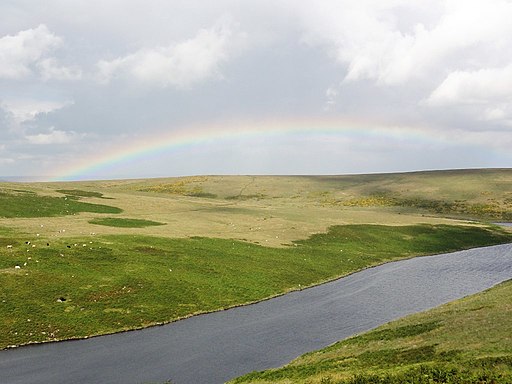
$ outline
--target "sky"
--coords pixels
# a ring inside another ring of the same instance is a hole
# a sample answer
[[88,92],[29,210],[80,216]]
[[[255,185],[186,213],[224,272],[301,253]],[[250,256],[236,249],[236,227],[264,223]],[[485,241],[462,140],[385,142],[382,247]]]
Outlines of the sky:
[[494,0],[467,1],[361,0],[217,0],[213,2],[194,0],[47,0],[1,0],[0,5],[0,176],[61,180],[128,178],[209,174],[347,174],[461,168],[512,167],[512,1]]

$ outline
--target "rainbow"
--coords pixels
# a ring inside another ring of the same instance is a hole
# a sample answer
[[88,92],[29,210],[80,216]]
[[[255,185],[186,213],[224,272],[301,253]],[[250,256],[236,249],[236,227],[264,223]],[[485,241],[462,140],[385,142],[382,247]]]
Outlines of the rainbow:
[[346,137],[358,139],[375,138],[386,140],[410,140],[424,142],[433,142],[448,141],[438,135],[419,128],[384,126],[369,122],[345,119],[338,119],[308,120],[287,120],[255,122],[250,123],[230,122],[216,125],[212,124],[191,126],[166,132],[140,137],[128,142],[123,142],[110,148],[106,154],[94,154],[86,156],[75,163],[68,165],[57,171],[51,181],[76,180],[91,177],[101,171],[120,164],[149,156],[155,156],[188,147],[206,145],[224,140],[247,140],[255,138],[279,136],[290,137],[312,137],[325,136]]

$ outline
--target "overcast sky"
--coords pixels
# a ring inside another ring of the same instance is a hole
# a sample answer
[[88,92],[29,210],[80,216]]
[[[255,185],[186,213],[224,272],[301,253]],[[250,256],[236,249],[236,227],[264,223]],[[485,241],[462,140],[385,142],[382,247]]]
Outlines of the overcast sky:
[[[512,167],[512,1],[488,0],[473,1],[329,0],[136,1],[132,0],[4,0],[0,2],[0,176],[64,176],[71,169],[156,138],[198,129],[215,139],[195,142],[101,166],[74,178],[100,178],[166,176],[196,174],[330,174],[401,171],[445,168]],[[238,134],[215,137],[215,130],[225,125]],[[243,136],[247,127],[263,129],[261,135]],[[308,121],[308,132],[292,130],[302,121]]]

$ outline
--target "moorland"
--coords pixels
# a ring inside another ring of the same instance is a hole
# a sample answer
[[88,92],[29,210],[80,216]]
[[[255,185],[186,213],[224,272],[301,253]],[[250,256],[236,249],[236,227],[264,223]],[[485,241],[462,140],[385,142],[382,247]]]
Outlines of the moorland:
[[[31,343],[86,337],[155,325],[202,313],[253,302],[334,279],[373,265],[399,259],[512,241],[512,231],[492,223],[512,221],[512,169],[487,169],[342,176],[201,176],[153,179],[33,183],[0,183],[0,329],[0,348]],[[329,349],[330,356],[342,350],[348,357],[372,352],[376,348],[371,337],[365,342],[347,341],[352,349],[347,352],[338,345]],[[434,332],[445,313],[439,310],[435,319],[419,322],[437,326],[417,335]],[[300,378],[314,382],[329,382],[340,377],[330,375]],[[318,364],[308,356],[296,364]],[[399,364],[402,354],[395,351],[392,360]],[[493,316],[491,306],[484,306],[484,312]],[[507,295],[498,294],[498,307]],[[400,341],[419,342],[400,337]]]

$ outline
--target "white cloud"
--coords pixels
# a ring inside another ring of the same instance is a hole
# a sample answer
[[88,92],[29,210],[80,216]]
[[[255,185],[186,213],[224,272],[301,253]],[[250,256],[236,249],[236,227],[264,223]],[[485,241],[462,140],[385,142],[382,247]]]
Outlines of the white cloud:
[[14,99],[1,102],[0,106],[11,114],[14,121],[19,124],[28,121],[30,121],[36,118],[38,114],[53,112],[73,103],[72,101],[63,101],[41,100],[25,98],[26,99]]
[[489,68],[472,71],[455,71],[449,74],[444,80],[431,94],[426,101],[426,104],[433,107],[445,107],[470,106],[477,119],[482,120],[502,123],[508,126],[512,126],[512,64],[507,66],[498,68]]
[[77,138],[78,135],[73,131],[69,132],[61,131],[51,127],[48,133],[41,133],[33,135],[26,135],[25,137],[29,143],[38,145],[61,144],[69,143],[70,142]]
[[41,24],[37,28],[21,31],[14,35],[8,35],[0,38],[0,78],[16,79],[20,79],[33,74],[33,66],[39,62],[44,56],[62,44],[62,39],[49,31],[45,25]]
[[328,111],[334,107],[336,103],[336,99],[339,93],[336,87],[335,86],[331,86],[325,91],[326,101],[324,106],[324,110]]
[[504,108],[498,107],[493,107],[485,109],[484,114],[485,119],[490,121],[495,120],[502,120],[506,118],[507,116],[507,112]]
[[41,75],[42,79],[46,81],[54,79],[57,80],[79,80],[82,76],[82,72],[80,68],[76,67],[68,67],[59,65],[59,64],[55,58],[48,58],[40,61],[37,65]]
[[[347,66],[346,81],[369,79],[384,85],[404,84],[412,79],[429,79],[433,76],[455,68],[487,65],[489,60],[499,59],[504,60],[512,58],[512,24],[510,20],[512,16],[512,2],[501,0],[478,1],[474,0],[461,2],[456,0],[425,2],[397,0],[376,2],[372,1],[326,1],[314,6],[309,1],[303,2],[302,19],[306,29],[304,40],[310,44],[326,45],[336,60]],[[407,18],[414,21],[407,24]]]
[[512,64],[499,68],[488,68],[471,71],[455,71],[449,74],[446,78],[431,94],[427,101],[431,105],[478,104],[487,104],[497,102],[512,102]]
[[223,22],[210,29],[202,29],[193,38],[164,47],[158,47],[150,49],[142,49],[132,54],[109,61],[102,60],[97,63],[100,79],[105,82],[109,82],[112,78],[123,77],[132,78],[142,83],[164,87],[188,87],[209,78],[219,75],[219,66],[228,59],[233,41],[231,23]]
[[15,160],[11,158],[0,158],[0,165],[2,165],[11,164],[15,162]]

